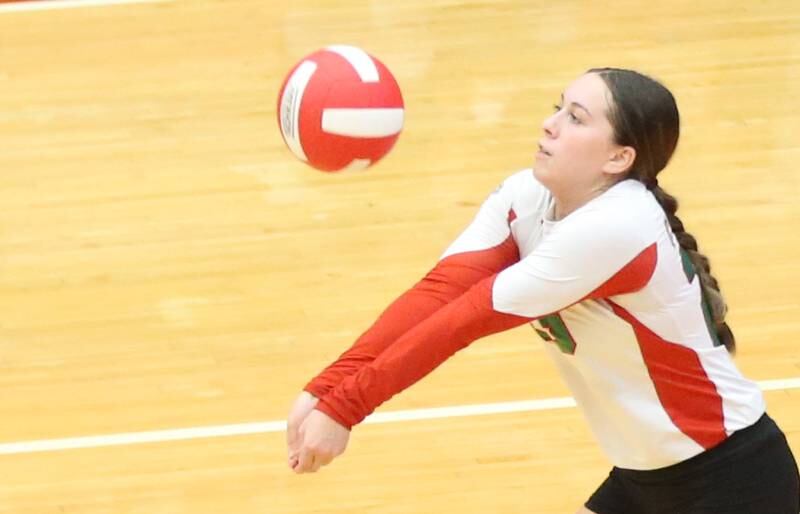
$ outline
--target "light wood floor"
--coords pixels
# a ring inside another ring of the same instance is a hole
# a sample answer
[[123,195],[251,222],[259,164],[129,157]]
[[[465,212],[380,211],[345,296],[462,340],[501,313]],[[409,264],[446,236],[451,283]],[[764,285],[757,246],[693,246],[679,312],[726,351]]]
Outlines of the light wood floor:
[[[679,99],[684,129],[679,151],[661,182],[682,200],[682,217],[710,257],[731,306],[730,318],[739,340],[738,365],[754,380],[800,377],[800,242],[800,10],[796,0],[736,1],[588,1],[185,0],[163,3],[0,14],[0,443],[284,419],[289,405],[305,381],[348,346],[388,302],[423,274],[475,213],[476,207],[507,174],[531,164],[540,124],[566,84],[590,66],[636,67],[663,80]],[[283,433],[279,433],[0,456],[0,514],[513,513],[571,514],[602,480],[609,467],[576,409],[358,426],[347,454],[317,476],[294,476],[286,469]],[[407,109],[406,127],[390,157],[364,174],[326,175],[301,165],[284,147],[274,118],[278,89],[286,71],[305,54],[333,42],[363,46],[391,68],[403,89]],[[477,342],[381,411],[568,396],[529,327]],[[769,408],[800,454],[800,390],[768,391]]]

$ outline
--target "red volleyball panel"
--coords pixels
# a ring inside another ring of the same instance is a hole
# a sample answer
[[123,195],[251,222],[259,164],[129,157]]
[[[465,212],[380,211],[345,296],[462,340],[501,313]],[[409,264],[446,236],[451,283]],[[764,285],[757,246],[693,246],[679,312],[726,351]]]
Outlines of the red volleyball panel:
[[398,135],[382,138],[356,138],[326,134],[317,141],[312,142],[306,150],[309,161],[312,165],[324,171],[336,171],[346,167],[357,159],[368,159],[372,165],[382,158],[391,150],[397,139]]

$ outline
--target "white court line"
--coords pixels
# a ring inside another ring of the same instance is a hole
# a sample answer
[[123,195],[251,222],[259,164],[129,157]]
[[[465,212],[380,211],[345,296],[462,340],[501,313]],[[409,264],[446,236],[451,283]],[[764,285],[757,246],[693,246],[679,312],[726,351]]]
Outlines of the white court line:
[[[0,444],[0,455],[5,455],[136,444],[268,433],[285,431],[286,421],[276,421],[260,422],[127,433],[45,440],[39,440]],[[559,397],[548,399],[458,406],[377,413],[368,417],[364,422],[369,424],[388,423],[432,419],[550,410],[576,407],[575,401],[570,397]],[[800,388],[800,377],[785,379],[769,380],[758,382],[762,390],[770,391]]]
[[171,0],[50,0],[32,1],[28,0],[15,3],[0,4],[0,14],[5,13],[49,10],[112,5],[144,3],[159,3]]

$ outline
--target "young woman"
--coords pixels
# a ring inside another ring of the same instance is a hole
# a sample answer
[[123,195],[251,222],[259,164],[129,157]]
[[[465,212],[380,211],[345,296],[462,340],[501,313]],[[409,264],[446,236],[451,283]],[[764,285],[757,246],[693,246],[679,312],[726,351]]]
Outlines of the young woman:
[[307,385],[290,412],[287,436],[290,466],[297,473],[314,472],[345,450],[351,428],[389,398],[422,378],[454,353],[481,337],[530,322],[548,345],[548,350],[614,468],[578,514],[722,514],[798,514],[800,490],[797,466],[783,434],[767,414],[760,388],[740,374],[733,362],[734,336],[725,322],[725,304],[707,261],[676,215],[677,201],[658,186],[657,176],[672,156],[679,137],[679,114],[672,94],[655,80],[628,69],[592,69],[569,85],[553,115],[545,121],[534,168],[512,175],[487,199],[471,225],[453,242],[430,274],[395,301],[353,347]]

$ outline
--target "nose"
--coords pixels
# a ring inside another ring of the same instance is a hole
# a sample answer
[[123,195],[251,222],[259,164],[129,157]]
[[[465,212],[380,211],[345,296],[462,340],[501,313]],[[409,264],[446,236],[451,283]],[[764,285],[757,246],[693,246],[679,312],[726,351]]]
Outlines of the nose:
[[548,137],[553,138],[557,137],[558,132],[558,128],[557,121],[558,112],[551,115],[544,120],[542,124],[543,131]]

